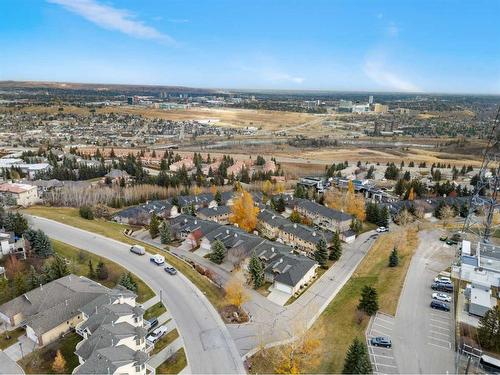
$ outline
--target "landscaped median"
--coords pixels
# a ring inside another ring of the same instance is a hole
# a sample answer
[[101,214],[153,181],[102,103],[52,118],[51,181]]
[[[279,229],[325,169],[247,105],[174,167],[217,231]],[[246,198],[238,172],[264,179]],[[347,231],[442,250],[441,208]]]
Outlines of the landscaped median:
[[[321,339],[321,343],[315,352],[309,355],[319,357],[319,361],[305,360],[302,367],[297,370],[302,373],[341,373],[346,352],[354,337],[358,337],[363,340],[369,317],[357,310],[362,288],[367,285],[373,287],[378,291],[379,310],[392,315],[396,312],[398,302],[412,255],[418,246],[418,234],[415,228],[408,228],[385,234],[379,237],[349,280],[311,328],[311,336]],[[281,356],[275,355],[275,351],[284,350],[281,346],[257,353],[250,360],[252,373],[273,373],[282,365],[275,360]],[[396,245],[399,256],[399,265],[395,267],[388,267],[390,253]]]
[[130,245],[136,244],[140,242],[146,249],[149,253],[160,253],[165,256],[167,262],[176,268],[192,281],[203,293],[215,307],[219,310],[225,306],[224,301],[224,291],[198,272],[190,265],[182,260],[168,253],[148,244],[132,238],[127,237],[123,232],[131,227],[119,224],[102,219],[87,220],[79,216],[78,208],[61,207],[34,206],[27,209],[23,210],[24,213],[42,217],[63,223],[84,230],[105,236]]

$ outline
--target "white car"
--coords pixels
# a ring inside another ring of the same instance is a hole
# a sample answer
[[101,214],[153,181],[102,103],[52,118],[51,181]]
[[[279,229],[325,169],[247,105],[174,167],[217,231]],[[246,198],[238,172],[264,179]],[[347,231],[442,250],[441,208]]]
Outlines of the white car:
[[450,278],[445,276],[439,276],[434,279],[434,280],[436,283],[447,284],[452,284],[452,282]]
[[378,227],[376,230],[377,233],[387,232],[388,230],[388,228],[384,227]]
[[151,333],[151,334],[147,336],[146,340],[153,344],[157,342],[161,337],[167,333],[167,327],[165,326],[161,326],[157,328]]
[[433,293],[432,296],[433,299],[444,302],[451,302],[452,298],[448,294],[444,293]]

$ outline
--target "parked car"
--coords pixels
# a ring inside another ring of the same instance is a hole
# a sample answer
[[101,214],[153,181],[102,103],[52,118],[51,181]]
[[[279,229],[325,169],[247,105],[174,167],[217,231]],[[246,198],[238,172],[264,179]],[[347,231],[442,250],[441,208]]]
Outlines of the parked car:
[[381,233],[389,231],[388,230],[388,228],[381,226],[383,227],[378,227],[376,230],[377,233]]
[[131,252],[136,254],[139,255],[144,255],[145,253],[145,248],[143,246],[137,245],[133,245],[130,249]]
[[445,276],[438,276],[433,280],[437,283],[446,284],[452,284],[452,282],[450,278]]
[[452,239],[448,239],[447,241],[446,239],[446,244],[451,246],[452,245],[457,245],[458,243],[458,241]]
[[165,260],[163,256],[159,254],[156,254],[150,257],[150,261],[154,263],[159,266],[164,264]]
[[147,327],[148,331],[150,331],[155,328],[158,324],[159,323],[157,318],[152,318],[148,320],[147,321]]
[[153,344],[157,342],[161,337],[167,333],[167,327],[165,326],[161,326],[157,328],[151,333],[151,334],[146,337],[146,340]]
[[433,299],[444,302],[451,302],[452,299],[451,296],[445,293],[433,293],[432,296]]
[[164,268],[165,272],[166,272],[171,275],[175,275],[177,274],[177,270],[175,268],[171,267],[166,267]]
[[374,337],[370,340],[371,344],[371,345],[376,346],[388,348],[390,348],[392,347],[392,343],[390,339],[388,337],[378,336],[379,337]]
[[447,241],[448,237],[445,235],[444,235],[440,237],[439,240],[445,242],[443,241]]
[[459,233],[454,233],[446,242],[446,244],[451,245],[457,245],[458,243],[462,241],[462,235]]
[[445,311],[450,311],[450,309],[449,305],[443,302],[439,301],[433,300],[430,305],[431,308],[440,310]]
[[452,284],[448,284],[438,283],[434,282],[431,286],[432,289],[437,291],[446,292],[450,293],[453,292],[453,286]]

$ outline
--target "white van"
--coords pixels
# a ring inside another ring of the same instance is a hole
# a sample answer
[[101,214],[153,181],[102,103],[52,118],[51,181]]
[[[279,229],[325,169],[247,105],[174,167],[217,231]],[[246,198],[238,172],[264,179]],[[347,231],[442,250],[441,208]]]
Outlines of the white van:
[[145,248],[143,246],[139,245],[135,244],[137,245],[133,245],[130,249],[131,252],[136,254],[139,255],[144,255],[145,253]]
[[162,255],[158,254],[156,254],[150,257],[150,261],[154,263],[159,266],[164,264],[165,260],[165,259]]

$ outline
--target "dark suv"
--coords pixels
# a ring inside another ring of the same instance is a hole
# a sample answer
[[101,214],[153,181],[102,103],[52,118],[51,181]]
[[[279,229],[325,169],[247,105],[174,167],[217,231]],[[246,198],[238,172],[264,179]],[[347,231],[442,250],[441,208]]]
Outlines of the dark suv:
[[453,285],[451,284],[434,282],[431,286],[432,289],[438,291],[450,293],[453,292]]
[[430,307],[436,309],[444,311],[450,311],[450,309],[449,305],[443,302],[439,301],[433,300],[430,305]]
[[380,336],[376,337],[373,337],[370,341],[373,346],[377,346],[381,347],[390,348],[392,347],[392,343],[390,339],[386,337]]

